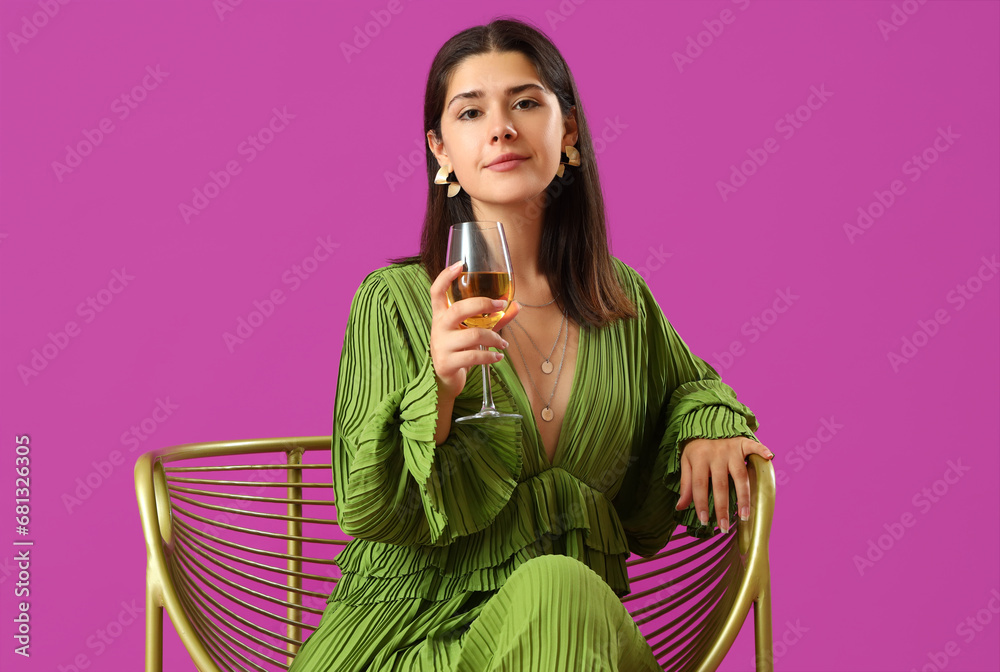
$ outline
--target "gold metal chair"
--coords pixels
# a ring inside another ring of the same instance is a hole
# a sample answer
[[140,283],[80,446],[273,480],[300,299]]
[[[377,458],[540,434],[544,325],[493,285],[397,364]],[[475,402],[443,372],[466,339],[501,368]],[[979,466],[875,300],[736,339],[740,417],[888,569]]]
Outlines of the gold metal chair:
[[[330,435],[180,445],[147,452],[136,461],[135,484],[147,551],[145,670],[162,671],[162,632],[164,607],[197,668],[202,672],[287,670],[303,641],[317,625],[340,570],[333,565],[336,548],[351,540],[336,527],[332,502]],[[775,495],[774,467],[766,460],[751,454],[749,464],[752,516],[729,533],[698,540],[677,531],[661,554],[627,562],[633,592],[623,599],[665,670],[715,671],[732,645],[753,604],[757,672],[773,672],[768,545]]]

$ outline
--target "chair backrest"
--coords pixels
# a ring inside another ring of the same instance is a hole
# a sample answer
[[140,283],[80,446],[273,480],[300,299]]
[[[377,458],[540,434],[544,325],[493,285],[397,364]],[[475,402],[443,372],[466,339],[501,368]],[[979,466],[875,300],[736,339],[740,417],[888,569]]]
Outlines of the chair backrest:
[[[318,624],[340,570],[333,564],[337,551],[351,539],[337,527],[332,503],[330,435],[181,445],[140,455],[135,468],[136,490],[147,550],[146,635],[146,671],[162,670],[162,608],[166,611],[194,662],[201,671],[233,670],[265,672],[287,669],[301,645]],[[678,531],[661,554],[648,558],[633,557],[627,564],[633,592],[623,599],[665,670],[716,670],[754,605],[758,671],[771,671],[771,630],[767,542],[774,503],[774,472],[770,463],[754,455],[750,458],[751,520],[737,525],[730,534],[695,540]]]

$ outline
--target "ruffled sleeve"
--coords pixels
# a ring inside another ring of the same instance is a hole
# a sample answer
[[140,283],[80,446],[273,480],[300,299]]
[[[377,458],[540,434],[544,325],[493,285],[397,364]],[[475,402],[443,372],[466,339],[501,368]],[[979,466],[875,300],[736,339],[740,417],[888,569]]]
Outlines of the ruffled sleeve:
[[[715,439],[742,436],[758,441],[753,432],[759,425],[752,411],[739,401],[733,389],[724,383],[715,369],[691,351],[669,322],[642,277],[632,270],[631,274],[635,283],[640,333],[646,344],[647,402],[646,406],[648,435],[643,437],[616,503],[633,553],[647,557],[664,548],[677,524],[685,526],[688,536],[710,537],[717,520],[713,489],[709,489],[709,525],[702,527],[693,503],[679,513],[675,507],[680,498],[681,454],[686,441],[697,438]],[[729,519],[733,521],[737,510],[737,497],[734,482],[730,476]]]
[[434,442],[437,418],[437,379],[428,347],[411,347],[400,311],[418,309],[414,306],[399,306],[378,270],[365,278],[352,301],[340,363],[335,400],[332,445],[333,485],[338,521],[344,533],[356,538],[392,544],[441,546],[488,527],[511,498],[522,466],[520,431],[512,422],[483,425],[452,424],[449,438],[439,446]]

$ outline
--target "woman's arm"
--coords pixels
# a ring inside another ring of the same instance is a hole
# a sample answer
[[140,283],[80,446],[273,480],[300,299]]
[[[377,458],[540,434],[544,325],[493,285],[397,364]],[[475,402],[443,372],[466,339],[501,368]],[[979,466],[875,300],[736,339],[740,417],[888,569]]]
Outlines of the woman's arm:
[[450,425],[454,400],[441,399],[430,351],[412,349],[399,311],[416,309],[411,306],[397,306],[390,290],[377,271],[365,278],[352,301],[338,376],[334,415],[332,451],[336,508],[342,530],[353,537],[395,544],[446,545],[459,536],[471,534],[487,527],[509,500],[521,468],[520,428],[511,422],[488,425]]
[[[679,512],[675,509],[681,498],[682,451],[687,443],[697,439],[719,439],[742,436],[757,442],[753,432],[759,425],[751,410],[738,401],[735,391],[722,381],[717,371],[692,352],[667,319],[645,282],[635,271],[631,271],[636,282],[638,306],[646,344],[647,412],[654,417],[648,424],[652,433],[645,441],[622,489],[623,496],[617,501],[632,551],[648,557],[662,549],[677,524],[685,525],[692,536],[708,536],[709,528],[703,530],[693,507]],[[711,492],[704,494],[711,510],[715,509]],[[735,489],[731,489],[731,506],[736,509],[737,497]]]
[[436,445],[440,445],[447,439],[450,434],[452,420],[451,418],[454,406],[455,398],[450,395],[439,387],[438,392],[438,416],[435,437],[435,441]]

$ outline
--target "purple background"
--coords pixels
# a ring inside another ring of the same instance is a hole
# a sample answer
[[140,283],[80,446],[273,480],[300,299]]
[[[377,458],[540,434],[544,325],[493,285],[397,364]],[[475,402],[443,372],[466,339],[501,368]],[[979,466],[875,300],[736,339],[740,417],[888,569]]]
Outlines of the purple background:
[[[221,14],[212,2],[3,2],[0,54],[2,417],[4,525],[0,526],[0,668],[57,671],[84,653],[92,671],[142,668],[143,615],[103,648],[96,637],[133,602],[142,611],[145,555],[133,489],[132,466],[142,451],[186,442],[329,434],[340,351],[351,297],[364,276],[391,256],[416,252],[428,181],[423,169],[422,95],[431,58],[451,34],[504,13],[526,18],[549,34],[572,67],[598,147],[612,252],[644,274],[669,319],[696,354],[713,364],[760,420],[759,438],[776,453],[778,499],[770,545],[776,670],[934,670],[1000,669],[998,489],[998,78],[997,2],[532,2],[402,2],[394,15],[386,3],[244,2]],[[14,436],[31,438],[31,659],[13,655]],[[223,337],[275,290],[285,299],[245,342],[228,347]],[[188,222],[179,209],[230,161],[241,171]],[[71,512],[63,499],[116,452],[125,459]],[[70,173],[52,167],[106,118],[113,127]],[[721,670],[752,670],[752,625],[749,621]],[[372,19],[372,11],[392,18],[350,61],[341,50]],[[277,108],[290,116],[254,157],[239,148],[271,122]],[[166,670],[194,670],[169,624],[165,627]],[[175,408],[141,441],[127,434],[167,401]],[[745,183],[722,196],[718,186],[768,145],[764,165],[747,164]],[[335,250],[305,263],[305,279],[292,279],[319,239]],[[146,80],[133,110],[119,100]],[[855,231],[861,207],[876,216]]]

